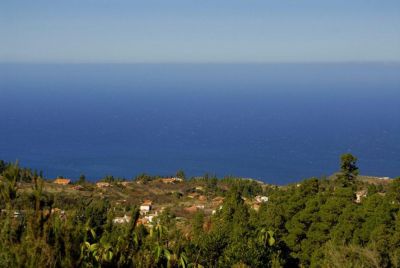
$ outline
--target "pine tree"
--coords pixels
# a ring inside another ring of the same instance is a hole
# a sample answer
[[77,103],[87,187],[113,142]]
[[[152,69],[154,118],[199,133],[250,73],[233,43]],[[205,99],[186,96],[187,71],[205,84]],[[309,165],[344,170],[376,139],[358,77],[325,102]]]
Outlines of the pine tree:
[[354,184],[355,179],[359,173],[359,169],[356,164],[357,160],[357,158],[353,156],[354,155],[347,153],[349,154],[344,154],[341,156],[341,160],[340,167],[341,168],[340,172],[337,176],[338,181],[342,184],[341,185],[345,187],[350,186]]

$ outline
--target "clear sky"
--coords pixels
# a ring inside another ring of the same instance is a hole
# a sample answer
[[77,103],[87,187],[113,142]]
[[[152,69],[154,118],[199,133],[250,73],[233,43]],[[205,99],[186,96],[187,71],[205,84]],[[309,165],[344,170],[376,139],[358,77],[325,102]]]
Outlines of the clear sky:
[[173,62],[301,62],[400,61],[400,0],[216,0],[24,0],[1,0],[0,5],[0,62]]

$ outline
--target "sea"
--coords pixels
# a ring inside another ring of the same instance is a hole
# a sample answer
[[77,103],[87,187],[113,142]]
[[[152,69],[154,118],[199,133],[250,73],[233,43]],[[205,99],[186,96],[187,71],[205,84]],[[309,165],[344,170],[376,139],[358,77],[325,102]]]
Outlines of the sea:
[[400,63],[394,63],[218,64],[0,64],[0,159],[13,162],[18,160],[20,165],[42,171],[47,178],[62,176],[76,180],[82,173],[90,180],[97,180],[108,175],[130,179],[141,173],[172,177],[180,168],[190,177],[208,174],[220,177],[231,176],[250,178],[281,185],[312,177],[329,176],[338,170],[340,154],[351,153],[357,157],[361,175],[400,177]]

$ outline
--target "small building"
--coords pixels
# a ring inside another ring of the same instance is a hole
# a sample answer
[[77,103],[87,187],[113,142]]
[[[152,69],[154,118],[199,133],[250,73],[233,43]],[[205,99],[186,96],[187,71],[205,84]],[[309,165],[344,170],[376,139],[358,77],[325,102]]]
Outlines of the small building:
[[145,200],[140,206],[140,213],[142,214],[146,214],[151,211],[152,207],[152,201],[149,200]]
[[96,185],[96,187],[100,188],[104,188],[111,187],[111,184],[107,182],[97,182]]
[[113,219],[113,223],[122,224],[130,222],[131,218],[132,217],[126,215],[126,214],[122,217],[117,217]]
[[363,197],[364,199],[367,195],[367,190],[362,190],[355,193],[356,194],[356,198],[355,202],[357,203],[361,203]]
[[54,180],[54,183],[60,185],[66,185],[70,184],[71,180],[70,179],[58,178]]
[[269,198],[266,196],[259,196],[259,195],[255,197],[255,201],[258,203],[265,203],[269,201]]
[[164,183],[169,184],[178,183],[183,181],[183,179],[177,177],[173,177],[171,178],[161,178],[160,181]]

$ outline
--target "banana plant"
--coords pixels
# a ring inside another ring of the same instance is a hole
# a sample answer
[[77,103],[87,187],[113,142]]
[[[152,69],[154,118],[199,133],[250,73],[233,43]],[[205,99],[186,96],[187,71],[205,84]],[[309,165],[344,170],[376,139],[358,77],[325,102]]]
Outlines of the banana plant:
[[114,255],[111,244],[107,242],[105,238],[101,238],[99,242],[97,243],[92,243],[92,244],[87,241],[83,242],[81,246],[81,261],[84,263],[92,263],[100,265],[104,263],[108,263],[112,262]]
[[103,236],[99,241],[97,249],[94,253],[94,256],[97,261],[101,263],[105,262],[109,262],[108,263],[112,261],[114,254],[112,249],[112,245],[106,241],[106,240]]
[[158,223],[158,224],[151,228],[150,231],[150,236],[155,239],[156,239],[158,243],[160,243],[165,233],[166,235],[167,231],[166,227],[165,227]]
[[265,246],[263,247],[272,246],[275,244],[274,232],[271,230],[267,230],[266,228],[262,228],[259,232],[259,241]]
[[179,267],[186,268],[188,267],[188,258],[184,252],[182,252],[179,257],[179,261],[178,263]]

